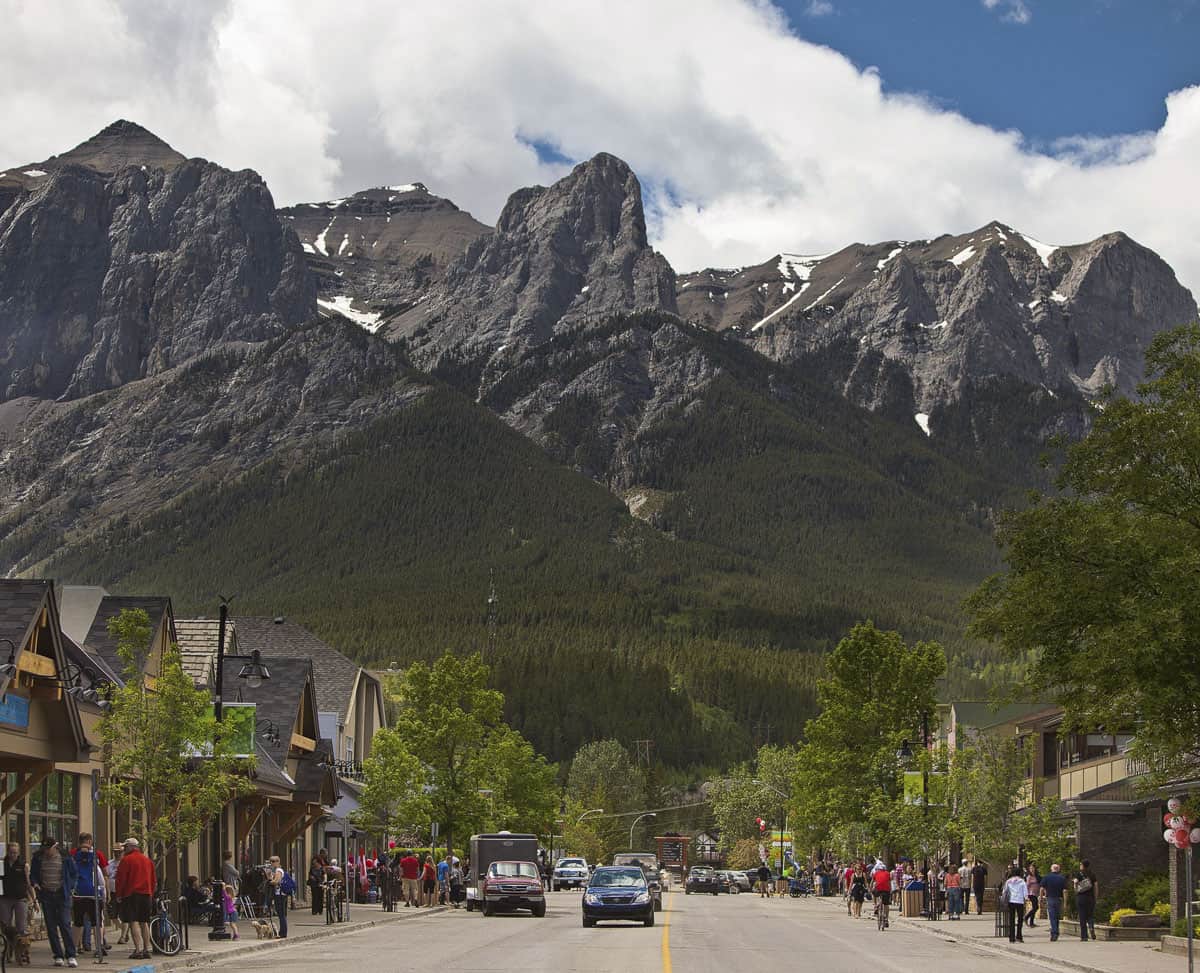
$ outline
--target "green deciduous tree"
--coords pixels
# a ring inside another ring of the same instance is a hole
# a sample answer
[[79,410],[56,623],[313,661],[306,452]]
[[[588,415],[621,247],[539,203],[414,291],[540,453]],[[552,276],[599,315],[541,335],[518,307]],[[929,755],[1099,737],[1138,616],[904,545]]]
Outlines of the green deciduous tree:
[[379,835],[384,841],[399,827],[432,820],[432,805],[424,790],[426,775],[420,760],[408,748],[393,728],[382,728],[372,737],[370,756],[363,762],[364,786],[359,799],[359,807],[352,815],[352,823],[371,834]]
[[967,746],[954,753],[948,778],[948,796],[953,812],[949,825],[951,834],[966,848],[991,862],[1008,860],[1015,856],[1017,840],[1014,830],[1015,815],[1023,800],[1029,763],[1028,757],[1015,738],[981,734]]
[[728,775],[709,782],[709,800],[715,825],[720,829],[720,844],[723,849],[732,850],[741,839],[759,840],[760,828],[757,819],[764,819],[773,827],[783,827],[797,769],[797,753],[793,748],[767,745],[760,748],[753,764],[740,765]]
[[636,766],[627,749],[616,740],[609,739],[592,742],[580,747],[573,758],[567,779],[567,794],[585,809],[603,808],[609,815],[645,808],[646,782],[642,770]]
[[446,654],[430,665],[415,663],[399,676],[389,677],[388,689],[397,706],[393,730],[397,744],[396,757],[405,764],[411,756],[418,763],[426,792],[422,806],[439,825],[448,849],[488,823],[508,829],[546,827],[555,807],[554,771],[520,735],[502,722],[504,695],[486,687],[488,672],[477,653],[463,658]]
[[1018,843],[1023,846],[1026,859],[1036,864],[1043,874],[1049,871],[1051,863],[1060,863],[1065,871],[1069,871],[1078,860],[1079,852],[1073,838],[1074,825],[1061,801],[1052,798],[1044,800],[1025,809],[1013,821],[1013,833]]
[[183,670],[176,646],[165,648],[156,672],[148,679],[145,673],[153,631],[146,611],[125,609],[109,622],[109,630],[117,642],[124,685],[110,688],[111,708],[99,726],[106,757],[107,775],[101,787],[100,801],[109,806],[126,808],[143,822],[143,835],[148,853],[160,846],[170,856],[197,838],[201,832],[232,798],[253,789],[247,771],[249,761],[231,754],[232,725],[216,722],[209,693],[195,688],[190,676]]
[[823,712],[807,724],[804,742],[797,755],[793,807],[798,841],[804,835],[814,846],[826,843],[836,831],[859,822],[873,841],[883,846],[910,834],[909,816],[900,798],[898,750],[903,739],[919,742],[923,715],[933,718],[937,683],[947,663],[941,646],[931,641],[907,645],[898,633],[881,631],[869,622],[857,624],[828,657],[826,676],[818,681],[818,698]]
[[1034,497],[1029,509],[1005,517],[999,532],[1009,572],[989,579],[970,599],[974,633],[1000,643],[1014,658],[1033,652],[1029,686],[1063,704],[1071,727],[1137,728],[1136,747],[1148,757],[1161,779],[1195,774],[1200,768],[1200,672],[1200,600],[1196,596],[1200,565],[1200,324],[1158,335],[1146,355],[1148,381],[1139,387],[1140,400],[1110,399],[1085,439],[1069,448],[1054,497]]

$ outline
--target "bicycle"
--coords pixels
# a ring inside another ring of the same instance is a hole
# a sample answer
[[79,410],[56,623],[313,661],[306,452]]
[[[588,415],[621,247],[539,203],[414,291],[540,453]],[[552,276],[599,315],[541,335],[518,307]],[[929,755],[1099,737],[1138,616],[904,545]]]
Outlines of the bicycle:
[[331,880],[324,883],[325,915],[327,925],[344,922],[345,904],[345,886],[340,880]]
[[884,931],[888,926],[888,920],[889,902],[887,896],[879,894],[876,909],[877,925],[878,931]]
[[176,956],[182,950],[182,937],[178,925],[170,918],[167,895],[155,895],[155,909],[149,925],[151,945],[154,952],[167,956]]

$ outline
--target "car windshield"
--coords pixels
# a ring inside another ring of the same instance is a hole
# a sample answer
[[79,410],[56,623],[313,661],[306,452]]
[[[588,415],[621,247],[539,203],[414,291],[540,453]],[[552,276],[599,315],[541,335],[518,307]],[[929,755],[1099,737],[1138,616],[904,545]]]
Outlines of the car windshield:
[[561,859],[559,862],[559,867],[584,867],[585,863],[583,859],[570,858],[572,859]]
[[709,875],[714,874],[714,870],[708,867],[697,867],[692,869],[691,874],[697,876]]
[[590,884],[594,887],[642,887],[645,883],[644,875],[639,868],[609,868],[607,869],[599,869],[593,876]]
[[490,865],[488,872],[489,877],[511,878],[516,877],[535,879],[539,878],[536,866],[532,863],[526,862],[495,862]]

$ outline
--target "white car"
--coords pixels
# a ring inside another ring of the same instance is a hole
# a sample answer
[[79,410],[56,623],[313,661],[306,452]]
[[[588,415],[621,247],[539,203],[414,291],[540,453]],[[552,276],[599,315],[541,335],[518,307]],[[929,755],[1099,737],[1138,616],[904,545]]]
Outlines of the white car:
[[562,858],[557,863],[552,874],[551,885],[553,892],[568,887],[582,888],[586,887],[591,873],[588,864],[584,858]]

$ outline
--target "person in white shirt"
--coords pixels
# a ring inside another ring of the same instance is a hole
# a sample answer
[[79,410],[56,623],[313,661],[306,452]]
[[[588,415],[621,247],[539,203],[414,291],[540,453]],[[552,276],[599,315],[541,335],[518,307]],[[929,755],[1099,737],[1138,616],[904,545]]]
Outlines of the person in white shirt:
[[966,859],[963,859],[958,870],[960,886],[963,898],[963,911],[969,914],[970,908],[970,895],[971,891],[970,872],[970,868]]
[[1008,930],[1010,942],[1023,942],[1022,925],[1028,893],[1028,887],[1018,868],[1009,869],[1009,875],[1002,890],[1002,899],[1007,904],[1008,920]]

